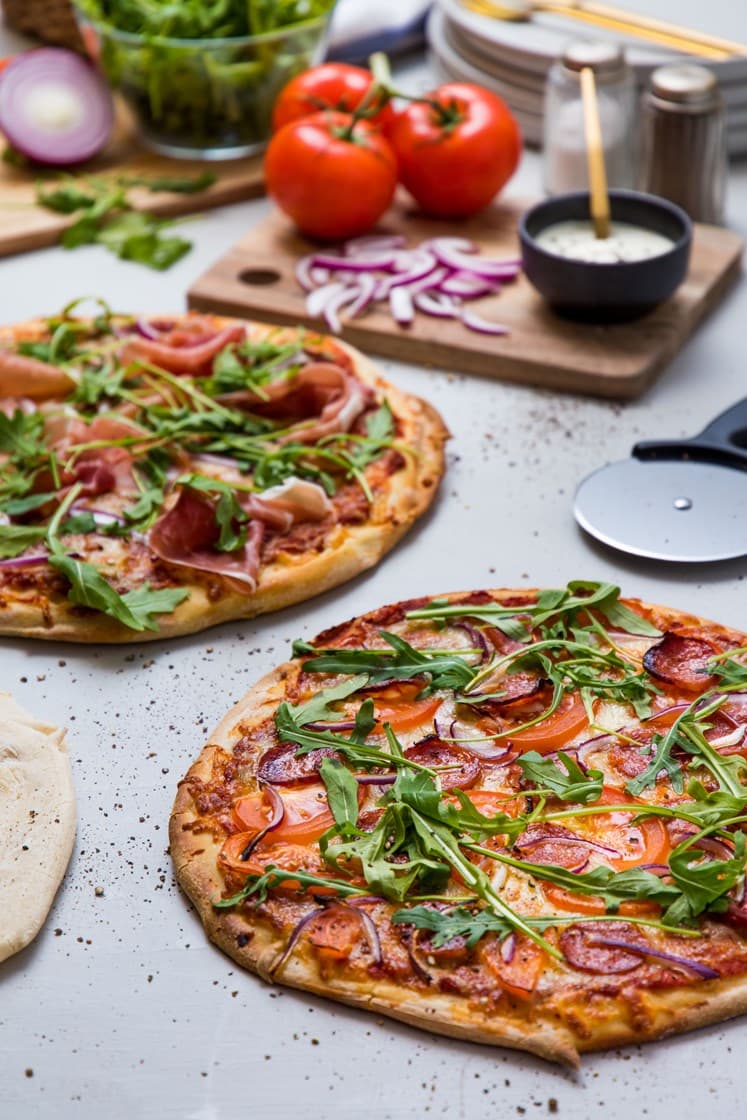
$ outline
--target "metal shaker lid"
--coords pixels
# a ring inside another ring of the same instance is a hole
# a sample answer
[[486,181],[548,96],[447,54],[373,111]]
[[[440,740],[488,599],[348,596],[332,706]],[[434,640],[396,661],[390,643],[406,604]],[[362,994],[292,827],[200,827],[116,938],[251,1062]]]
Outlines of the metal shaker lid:
[[585,40],[578,40],[569,44],[564,51],[562,57],[562,62],[565,68],[579,73],[584,67],[590,67],[600,78],[616,76],[625,69],[625,58],[621,46],[612,42]]
[[721,99],[717,81],[712,72],[703,66],[689,63],[659,67],[652,73],[650,91],[657,100],[673,103],[689,110],[702,111],[710,109],[719,104]]

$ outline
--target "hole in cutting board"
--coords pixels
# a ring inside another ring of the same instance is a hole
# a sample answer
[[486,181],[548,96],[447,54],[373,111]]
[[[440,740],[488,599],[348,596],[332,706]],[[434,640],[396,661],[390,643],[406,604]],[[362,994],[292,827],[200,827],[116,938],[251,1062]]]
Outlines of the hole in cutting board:
[[255,286],[268,286],[275,283],[281,279],[281,275],[278,271],[268,268],[251,268],[246,269],[239,273],[238,278],[242,283]]

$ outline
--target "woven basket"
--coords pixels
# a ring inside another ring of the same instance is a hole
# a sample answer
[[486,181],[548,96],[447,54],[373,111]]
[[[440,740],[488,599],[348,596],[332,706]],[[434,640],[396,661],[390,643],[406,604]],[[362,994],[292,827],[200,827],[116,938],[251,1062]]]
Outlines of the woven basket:
[[2,0],[2,6],[7,24],[16,30],[38,38],[45,42],[67,47],[80,51],[85,50],[77,25],[70,0]]

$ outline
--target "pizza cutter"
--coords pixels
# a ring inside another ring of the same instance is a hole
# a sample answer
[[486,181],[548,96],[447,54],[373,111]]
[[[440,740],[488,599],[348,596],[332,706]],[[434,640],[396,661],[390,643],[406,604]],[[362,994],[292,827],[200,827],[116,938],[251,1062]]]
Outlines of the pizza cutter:
[[582,481],[575,494],[574,515],[581,528],[605,544],[635,556],[678,562],[713,562],[747,555],[747,397],[716,417],[700,434],[689,439],[641,441],[632,448],[632,458],[603,466]]

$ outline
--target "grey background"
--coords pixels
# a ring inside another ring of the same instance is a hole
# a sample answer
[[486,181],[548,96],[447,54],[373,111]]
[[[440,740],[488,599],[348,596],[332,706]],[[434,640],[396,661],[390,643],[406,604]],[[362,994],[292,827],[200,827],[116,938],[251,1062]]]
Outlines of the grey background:
[[[745,393],[747,287],[735,289],[643,400],[623,406],[382,361],[386,374],[440,408],[453,432],[447,477],[434,509],[379,569],[307,604],[258,621],[227,626],[179,641],[118,648],[92,648],[6,640],[0,649],[1,684],[37,714],[68,727],[80,816],[74,858],[46,927],[34,945],[0,967],[0,1117],[36,1120],[101,1117],[111,1120],[294,1120],[298,1117],[467,1118],[559,1115],[576,1120],[603,1113],[610,1118],[715,1113],[726,1120],[742,1112],[744,1022],[739,1021],[650,1046],[586,1058],[577,1076],[524,1055],[446,1040],[288,990],[271,988],[237,968],[211,945],[173,879],[165,832],[176,785],[229,705],[288,653],[290,641],[382,603],[418,594],[489,585],[559,585],[575,577],[617,580],[625,592],[691,610],[747,629],[744,561],[709,567],[677,568],[623,559],[592,545],[575,527],[569,508],[577,480],[605,461],[624,457],[637,437],[686,435]],[[239,204],[201,217],[186,226],[196,249],[164,276],[114,259],[98,248],[40,251],[0,262],[0,314],[7,322],[58,309],[76,294],[97,293],[122,310],[179,311],[189,283],[267,212],[267,202]],[[736,164],[730,177],[729,224],[747,234],[747,171]],[[539,193],[538,158],[528,154],[509,192],[524,197]],[[424,89],[428,74],[415,64],[406,76]]]

